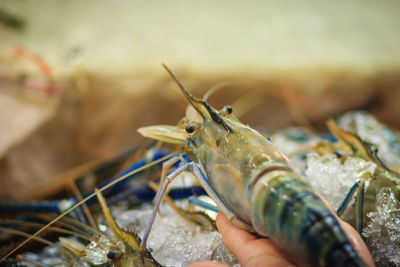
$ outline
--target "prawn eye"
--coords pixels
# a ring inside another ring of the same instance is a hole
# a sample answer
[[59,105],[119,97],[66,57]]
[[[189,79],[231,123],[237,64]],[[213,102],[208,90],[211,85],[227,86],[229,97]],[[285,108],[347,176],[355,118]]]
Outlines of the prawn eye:
[[108,250],[107,257],[108,259],[113,260],[119,258],[121,256],[120,252],[111,250],[109,252]]
[[193,133],[194,129],[193,125],[189,124],[190,125],[187,125],[185,129],[187,133]]
[[188,124],[185,128],[186,132],[188,133],[192,133],[199,128],[199,124],[195,123],[190,123],[192,124]]
[[232,107],[229,105],[225,105],[227,106],[224,106],[220,112],[220,114],[224,116],[225,115],[231,114],[233,111]]
[[111,259],[115,259],[116,255],[117,254],[113,251],[108,251],[107,256],[107,258]]

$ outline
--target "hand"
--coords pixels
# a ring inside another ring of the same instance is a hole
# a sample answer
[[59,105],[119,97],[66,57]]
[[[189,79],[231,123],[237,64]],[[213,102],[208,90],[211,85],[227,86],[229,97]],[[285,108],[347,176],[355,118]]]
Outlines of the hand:
[[[251,234],[244,230],[237,227],[230,222],[222,212],[220,212],[217,217],[216,221],[218,229],[222,236],[223,240],[226,245],[238,259],[242,267],[272,266],[295,266],[281,250],[269,239],[263,238],[259,238]],[[351,242],[361,257],[368,266],[374,266],[372,258],[365,244],[355,229],[347,223],[341,220],[340,219],[341,226],[348,236]],[[202,262],[198,262],[190,265],[187,267],[221,267],[227,265],[206,261]]]

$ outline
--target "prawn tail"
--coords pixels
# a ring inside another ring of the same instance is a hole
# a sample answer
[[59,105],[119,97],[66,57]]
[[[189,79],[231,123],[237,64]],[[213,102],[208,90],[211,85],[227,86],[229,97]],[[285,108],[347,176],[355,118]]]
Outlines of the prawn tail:
[[312,266],[366,266],[350,243],[348,238],[342,229],[336,217],[332,212],[312,190],[308,184],[294,172],[286,171],[276,171],[266,174],[258,180],[251,190],[251,200],[252,206],[251,215],[253,227],[259,234],[269,237],[289,254],[306,262]]

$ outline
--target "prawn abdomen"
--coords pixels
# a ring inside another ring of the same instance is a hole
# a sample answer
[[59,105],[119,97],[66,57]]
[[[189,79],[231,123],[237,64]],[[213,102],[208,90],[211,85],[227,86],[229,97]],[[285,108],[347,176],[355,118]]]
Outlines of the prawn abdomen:
[[252,189],[252,207],[251,214],[253,227],[258,234],[268,237],[290,254],[307,262],[313,266],[364,266],[364,264],[357,254],[340,225],[336,217],[332,212],[312,190],[310,186],[297,174],[293,172],[276,171],[272,179],[268,173],[258,181]]

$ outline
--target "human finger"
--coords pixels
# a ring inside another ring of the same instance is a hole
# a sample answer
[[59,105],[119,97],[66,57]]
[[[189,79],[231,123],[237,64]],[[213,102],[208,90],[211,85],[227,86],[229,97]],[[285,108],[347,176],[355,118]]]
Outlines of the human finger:
[[186,267],[229,267],[229,266],[224,264],[208,261],[200,261],[202,262],[197,262],[189,265]]
[[265,266],[265,263],[268,263],[268,266],[294,266],[290,261],[286,259],[286,254],[277,247],[270,239],[262,238],[258,238],[244,230],[239,228],[232,224],[222,212],[220,212],[217,217],[217,227],[223,238],[225,244],[237,258],[243,267],[248,266]]

